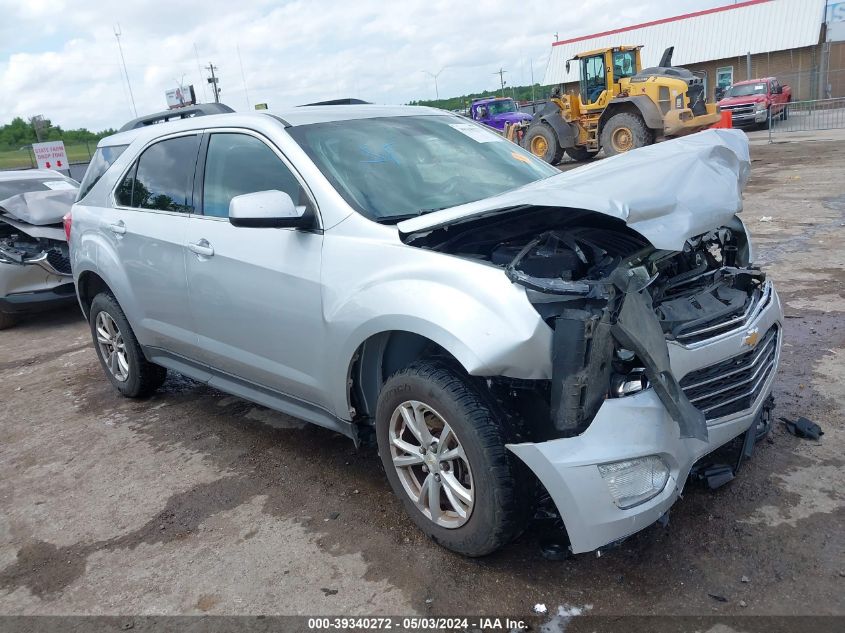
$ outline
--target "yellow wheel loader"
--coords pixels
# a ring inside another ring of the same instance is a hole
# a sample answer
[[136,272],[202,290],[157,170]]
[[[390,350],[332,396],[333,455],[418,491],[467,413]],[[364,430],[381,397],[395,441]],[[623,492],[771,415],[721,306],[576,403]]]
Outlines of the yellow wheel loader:
[[703,79],[686,69],[671,66],[673,47],[667,48],[658,67],[641,69],[640,46],[620,46],[581,53],[565,63],[568,72],[572,61],[577,61],[580,67],[580,95],[565,95],[557,88],[543,110],[537,114],[523,136],[522,145],[534,154],[552,164],[558,163],[565,152],[577,162],[592,159],[603,147],[606,155],[612,155],[654,143],[658,140],[697,132],[719,121],[717,105],[706,102]]

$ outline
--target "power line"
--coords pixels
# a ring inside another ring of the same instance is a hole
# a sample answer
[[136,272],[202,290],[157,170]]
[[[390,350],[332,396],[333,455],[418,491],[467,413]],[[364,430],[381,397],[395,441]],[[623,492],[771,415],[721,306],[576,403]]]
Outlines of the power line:
[[251,104],[248,92],[246,79],[243,64],[239,47],[239,44],[236,44],[236,47],[244,86],[245,97],[247,102],[247,108],[249,111]]
[[[198,73],[200,82],[202,81],[203,75],[198,53],[198,51],[195,41],[193,44],[197,66]],[[203,98],[206,103],[208,99],[207,95],[206,84],[202,84]]]
[[137,118],[137,110],[135,105],[134,98],[128,74],[120,40],[122,32],[119,23],[114,29],[114,33],[117,40],[120,55],[128,88],[134,114]]

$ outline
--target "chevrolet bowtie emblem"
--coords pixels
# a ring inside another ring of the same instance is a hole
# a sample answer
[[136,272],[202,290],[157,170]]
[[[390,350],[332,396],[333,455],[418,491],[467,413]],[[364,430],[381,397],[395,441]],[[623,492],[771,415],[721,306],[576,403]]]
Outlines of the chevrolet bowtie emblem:
[[742,346],[754,347],[757,343],[760,337],[759,332],[757,328],[752,328],[746,332],[746,334],[742,341]]

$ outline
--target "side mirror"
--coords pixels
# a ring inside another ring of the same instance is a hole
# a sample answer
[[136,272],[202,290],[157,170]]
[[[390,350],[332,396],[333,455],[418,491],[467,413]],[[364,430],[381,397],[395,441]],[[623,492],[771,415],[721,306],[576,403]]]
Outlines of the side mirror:
[[571,72],[570,71],[570,60],[567,60],[565,64],[565,68],[567,73]]
[[313,226],[313,214],[309,212],[305,206],[295,206],[289,194],[276,190],[268,190],[236,196],[230,200],[229,211],[229,220],[232,225],[239,227],[268,228],[304,228]]

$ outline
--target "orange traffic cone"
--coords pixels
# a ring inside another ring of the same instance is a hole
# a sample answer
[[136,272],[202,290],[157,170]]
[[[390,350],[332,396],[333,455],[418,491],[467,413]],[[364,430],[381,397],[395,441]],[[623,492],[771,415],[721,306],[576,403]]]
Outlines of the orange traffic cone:
[[717,123],[712,125],[711,128],[726,129],[732,129],[732,112],[729,110],[723,110],[719,113],[721,114],[721,120]]

